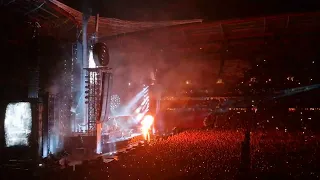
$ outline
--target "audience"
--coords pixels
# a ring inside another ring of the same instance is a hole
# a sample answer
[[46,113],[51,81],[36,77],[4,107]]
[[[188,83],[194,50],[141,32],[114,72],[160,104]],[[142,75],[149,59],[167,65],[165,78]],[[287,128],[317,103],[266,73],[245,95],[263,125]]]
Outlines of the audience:
[[[272,178],[293,179],[319,179],[320,173],[318,164],[320,153],[316,151],[319,147],[319,137],[316,135],[306,135],[302,133],[294,133],[275,131],[269,131],[266,133],[259,131],[250,133],[250,158],[249,171],[242,175],[240,170],[242,158],[241,146],[246,138],[244,131],[237,131],[195,130],[189,130],[169,137],[156,140],[147,145],[138,147],[121,155],[113,161],[107,164],[100,163],[103,160],[92,162],[88,162],[73,171],[67,168],[62,171],[59,176],[60,179],[127,179],[125,180],[134,179],[196,179],[268,179]],[[56,176],[49,176],[47,173],[48,178],[56,179]]]

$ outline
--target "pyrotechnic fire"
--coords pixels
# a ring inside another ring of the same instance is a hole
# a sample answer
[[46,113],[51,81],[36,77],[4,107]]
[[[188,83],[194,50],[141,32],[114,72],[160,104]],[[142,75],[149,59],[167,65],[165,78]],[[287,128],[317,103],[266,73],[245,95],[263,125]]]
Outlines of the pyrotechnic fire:
[[151,127],[154,121],[154,120],[153,116],[149,115],[146,115],[141,122],[142,128],[141,126],[141,130],[145,140],[150,140],[150,135]]

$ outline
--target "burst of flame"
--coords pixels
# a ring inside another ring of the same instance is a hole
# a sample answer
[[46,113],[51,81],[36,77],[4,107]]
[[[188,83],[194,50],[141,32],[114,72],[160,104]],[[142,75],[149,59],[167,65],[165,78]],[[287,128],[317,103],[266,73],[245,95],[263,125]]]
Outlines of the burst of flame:
[[146,115],[141,122],[142,128],[141,126],[141,130],[145,140],[150,140],[150,133],[151,127],[154,121],[154,120],[153,116],[149,115]]
[[223,80],[220,78],[219,78],[216,83],[219,84],[223,84]]

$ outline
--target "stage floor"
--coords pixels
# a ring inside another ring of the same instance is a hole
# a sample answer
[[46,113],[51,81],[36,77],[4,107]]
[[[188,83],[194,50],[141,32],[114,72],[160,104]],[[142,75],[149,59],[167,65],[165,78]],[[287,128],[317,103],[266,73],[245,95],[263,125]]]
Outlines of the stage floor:
[[105,163],[107,163],[117,159],[117,153],[121,153],[129,150],[134,147],[138,146],[139,143],[143,143],[144,142],[142,137],[141,134],[132,134],[131,137],[125,137],[114,139],[103,145],[103,153],[101,154],[87,154],[83,153],[83,150],[81,153],[81,149],[70,154],[67,158],[68,164],[69,166],[73,166],[82,164],[83,161],[88,160],[93,160],[98,158],[99,157],[103,157]]

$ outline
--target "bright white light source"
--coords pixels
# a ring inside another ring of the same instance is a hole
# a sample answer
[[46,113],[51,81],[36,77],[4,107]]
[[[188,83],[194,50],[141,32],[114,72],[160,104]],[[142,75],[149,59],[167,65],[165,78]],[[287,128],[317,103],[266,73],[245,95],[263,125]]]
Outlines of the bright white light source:
[[136,120],[139,121],[143,118],[144,114],[145,113],[140,113],[136,116]]
[[154,121],[154,117],[150,115],[146,115],[141,122],[142,127],[141,128],[142,133],[144,137],[144,139],[150,141],[150,135],[149,131],[151,130],[151,127]]
[[91,49],[89,52],[89,68],[95,68],[96,66],[93,56],[93,53]]
[[140,113],[141,109],[141,107],[138,107],[135,111],[136,114]]
[[[96,68],[96,65],[93,57],[93,53],[91,49],[89,52],[89,68]],[[94,84],[95,79],[97,78],[97,74],[96,72],[92,72],[91,74],[90,72],[90,83]]]
[[32,120],[31,106],[30,103],[26,102],[21,102],[17,103],[12,103],[8,104],[6,109],[5,116],[5,132],[6,146],[9,147],[19,145],[28,146],[29,140],[28,142],[28,138],[31,132]]

